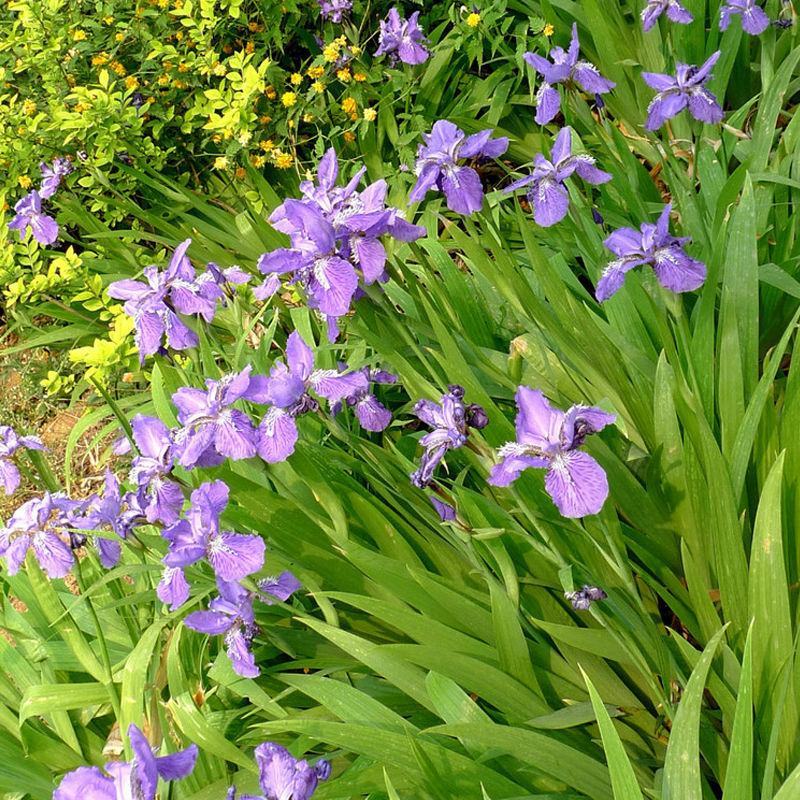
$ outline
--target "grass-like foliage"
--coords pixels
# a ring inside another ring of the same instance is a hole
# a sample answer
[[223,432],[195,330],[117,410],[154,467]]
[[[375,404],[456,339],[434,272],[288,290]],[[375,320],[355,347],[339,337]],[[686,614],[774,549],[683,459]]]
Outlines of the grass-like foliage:
[[[152,798],[158,773],[160,797],[211,800],[229,791],[281,800],[365,798],[393,800],[796,800],[800,795],[800,656],[797,645],[800,566],[800,358],[796,359],[800,288],[797,226],[800,53],[792,4],[767,0],[765,30],[752,2],[511,0],[473,9],[420,8],[426,59],[417,65],[376,39],[385,10],[356,5],[340,28],[372,72],[370,113],[351,131],[319,129],[297,144],[298,172],[244,164],[240,181],[210,183],[202,193],[141,163],[119,165],[127,192],[77,160],[44,207],[59,226],[58,243],[37,248],[28,229],[15,257],[77,259],[94,301],[48,289],[8,307],[9,328],[20,340],[6,350],[87,348],[95,354],[61,391],[84,409],[56,469],[37,441],[1,433],[0,478],[21,470],[20,505],[0,532],[3,559],[0,655],[0,793],[21,798],[56,798]],[[87,476],[79,458],[86,446],[102,449],[109,474]],[[291,36],[300,58],[315,58],[311,28]],[[102,767],[132,761],[116,790]]]

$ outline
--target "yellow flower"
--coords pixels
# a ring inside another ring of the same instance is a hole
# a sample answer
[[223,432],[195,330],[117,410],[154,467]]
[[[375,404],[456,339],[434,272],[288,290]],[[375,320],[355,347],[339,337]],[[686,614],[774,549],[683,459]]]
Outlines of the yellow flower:
[[115,18],[110,15],[106,15],[108,16],[103,17],[103,20],[104,24],[109,25],[113,24]]
[[84,30],[80,29],[75,29],[72,34],[73,41],[77,42],[87,40],[87,34]]
[[32,180],[27,175],[19,176],[18,181],[19,185],[24,189],[28,189],[32,184]]
[[325,46],[323,50],[323,57],[326,62],[332,63],[338,60],[340,51],[341,48],[334,42],[333,42]]
[[248,28],[251,32],[256,33],[254,32],[259,32],[260,28],[260,24],[254,21],[250,21],[248,24]]
[[367,74],[362,72],[356,72],[353,76],[354,80],[358,82],[363,82],[367,80]]
[[352,45],[354,46],[351,46],[350,50],[353,56],[357,56],[361,54],[362,50],[363,49],[356,45]]
[[23,104],[22,109],[24,114],[28,116],[32,116],[36,112],[37,108],[36,103],[28,98]]
[[554,26],[548,22],[544,27],[542,32],[544,36],[549,38],[553,35],[554,31]]
[[342,102],[342,109],[346,114],[350,115],[354,114],[357,108],[357,103],[355,99],[351,97],[347,97]]
[[302,118],[303,122],[308,123],[312,122],[314,119],[314,115],[310,113],[305,113]]
[[346,36],[342,35],[335,40],[336,44],[341,48],[346,46],[347,44],[347,40]]
[[302,74],[298,73],[293,73],[290,78],[291,85],[297,86],[301,84],[303,79]]
[[372,108],[366,108],[363,112],[363,117],[366,121],[371,122],[375,120],[377,116],[376,110]]
[[261,115],[259,118],[259,122],[264,125],[268,124],[272,121],[272,117],[268,115]]
[[326,70],[321,66],[311,66],[307,71],[307,75],[312,79],[317,79],[323,76]]
[[245,45],[245,52],[251,55],[254,51],[255,47],[254,43],[251,41]]
[[250,160],[252,165],[257,168],[260,168],[264,166],[266,162],[266,158],[262,155],[253,155]]
[[263,151],[268,152],[274,150],[275,148],[274,142],[270,139],[266,139],[259,142],[259,146]]
[[313,82],[311,87],[313,91],[321,94],[325,89],[325,83],[319,80]]
[[277,151],[274,156],[275,160],[275,166],[281,169],[287,169],[291,167],[294,161],[292,154]]
[[157,82],[160,85],[165,85],[169,83],[169,76],[165,74],[163,74],[158,77]]
[[351,131],[345,131],[343,135],[345,142],[350,143],[354,142],[356,137],[355,138],[355,134]]
[[213,70],[214,75],[219,76],[223,76],[226,74],[227,70],[224,64],[219,62],[214,65]]
[[273,100],[278,96],[275,89],[272,85],[268,85],[265,89],[265,94],[269,100]]
[[109,57],[106,53],[102,52],[93,56],[90,63],[94,66],[102,66],[108,63]]
[[187,73],[190,69],[189,65],[185,62],[181,62],[178,66],[178,71],[182,73]]
[[297,97],[296,93],[292,92],[285,92],[281,97],[281,101],[284,106],[288,108],[293,107],[297,101]]
[[125,80],[125,85],[127,89],[132,90],[137,89],[140,85],[138,80],[136,76],[128,76]]
[[215,169],[222,170],[227,169],[228,165],[228,160],[226,156],[221,156],[216,158],[213,165]]
[[243,147],[247,146],[252,138],[252,133],[249,131],[242,131],[238,137],[238,141]]
[[293,129],[295,126],[295,121],[292,119],[288,119],[287,122],[287,127],[291,129]]
[[118,76],[123,77],[127,74],[125,67],[120,62],[115,60],[110,63],[110,67]]
[[341,81],[345,83],[349,82],[351,79],[351,73],[349,67],[345,67],[337,71],[337,78]]
[[471,12],[468,16],[466,20],[468,26],[472,28],[476,28],[480,24],[481,20],[481,15],[475,12]]
[[119,32],[115,34],[115,41],[120,42],[124,41],[125,37],[125,33]]

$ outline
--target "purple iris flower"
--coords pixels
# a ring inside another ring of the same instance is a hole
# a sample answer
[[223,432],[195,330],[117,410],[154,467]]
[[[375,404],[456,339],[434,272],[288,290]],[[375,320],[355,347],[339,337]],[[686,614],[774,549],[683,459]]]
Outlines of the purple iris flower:
[[429,56],[429,52],[423,44],[425,36],[418,24],[419,11],[415,12],[407,19],[402,18],[396,6],[390,10],[386,19],[380,22],[379,46],[374,56],[389,55],[392,64],[399,60],[406,64],[415,65],[423,63]]
[[658,92],[648,107],[648,116],[645,126],[647,130],[657,130],[668,120],[687,108],[692,116],[699,121],[709,124],[719,123],[724,115],[715,95],[705,88],[705,84],[711,77],[711,70],[721,55],[721,51],[716,51],[700,67],[678,63],[675,77],[665,74],[643,72],[642,76],[646,84]]
[[206,559],[219,579],[226,581],[236,581],[260,570],[264,564],[265,542],[260,536],[239,534],[220,530],[220,516],[228,504],[229,488],[222,480],[204,483],[191,494],[191,504],[186,517],[163,531],[163,535],[170,544],[163,562],[167,566],[184,568],[202,559]]
[[596,433],[615,421],[616,416],[595,407],[575,405],[565,412],[552,408],[541,391],[520,385],[516,395],[518,412],[516,420],[516,441],[508,443],[499,449],[500,462],[493,467],[488,482],[496,486],[507,486],[517,479],[523,470],[530,467],[546,469],[545,487],[561,514],[566,517],[577,518],[598,513],[608,495],[608,484],[604,470],[591,456],[579,450],[588,435]]
[[54,195],[60,185],[62,179],[72,171],[72,167],[69,161],[64,158],[55,158],[51,164],[41,163],[40,168],[43,178],[39,190],[40,197],[44,199],[49,198]]
[[706,277],[706,265],[688,256],[683,248],[692,240],[688,237],[674,237],[669,232],[669,217],[672,204],[667,204],[655,224],[643,223],[638,230],[626,227],[613,232],[603,243],[618,257],[606,266],[597,285],[596,296],[599,302],[604,302],[621,288],[627,272],[636,266],[648,264],[652,267],[660,283],[666,288],[675,292],[693,291],[702,285]]
[[318,0],[318,2],[323,19],[328,19],[337,24],[341,22],[344,15],[350,12],[352,8],[352,0]]
[[353,383],[350,393],[332,405],[331,412],[334,416],[339,413],[345,404],[353,408],[361,426],[366,430],[374,432],[384,431],[391,421],[391,412],[382,405],[370,390],[372,383],[383,384],[394,384],[397,380],[397,376],[382,370],[377,370],[366,367],[348,374]]
[[425,143],[419,146],[415,168],[417,180],[409,195],[409,202],[420,202],[432,188],[445,193],[448,208],[454,212],[468,215],[481,209],[483,202],[483,189],[479,174],[470,167],[458,164],[459,160],[497,158],[507,150],[509,141],[507,137],[490,138],[493,130],[487,129],[468,136],[451,122],[439,119],[434,125],[430,133],[422,135]]
[[442,396],[440,403],[425,399],[418,400],[413,409],[415,415],[433,429],[419,440],[425,450],[420,460],[419,468],[410,475],[411,483],[418,488],[424,488],[431,483],[435,471],[448,451],[462,447],[467,442],[470,428],[481,429],[488,425],[488,418],[483,408],[476,404],[464,404],[464,388],[457,385],[449,385],[447,393]]
[[185,577],[184,570],[180,567],[165,567],[158,585],[157,584],[156,593],[159,599],[164,603],[169,606],[171,611],[174,611],[184,604],[189,598],[190,588],[189,584]]
[[256,430],[249,417],[242,411],[232,407],[235,402],[242,399],[257,403],[266,403],[266,377],[262,375],[250,375],[252,367],[248,366],[239,373],[228,374],[219,380],[206,379],[206,391],[190,387],[181,387],[171,397],[178,410],[178,420],[184,426],[175,433],[174,440],[178,461],[183,467],[208,466],[219,464],[226,457],[237,460],[253,457],[256,453]]
[[17,202],[14,209],[16,213],[14,217],[8,225],[9,228],[18,230],[21,239],[29,226],[34,239],[40,244],[45,245],[53,244],[58,238],[59,228],[58,224],[54,218],[42,212],[42,205],[40,193],[34,190]]
[[[219,596],[209,602],[209,609],[191,613],[184,620],[184,624],[196,631],[210,635],[224,635],[226,651],[235,672],[242,677],[254,678],[261,674],[251,650],[252,642],[258,632],[255,620],[253,605],[254,599],[265,599],[261,594],[248,591],[238,583],[217,579]],[[278,599],[285,600],[289,596],[282,591]]]
[[214,262],[209,262],[206,266],[206,271],[200,274],[197,279],[197,283],[201,286],[206,282],[210,282],[216,285],[220,289],[233,295],[234,287],[247,284],[251,279],[252,276],[236,265],[226,268],[222,268]]
[[0,556],[5,556],[9,575],[17,574],[26,557],[28,550],[32,549],[39,564],[50,578],[62,578],[69,572],[73,564],[73,555],[71,545],[74,527],[70,516],[80,504],[61,494],[45,493],[42,497],[29,500],[21,505],[11,516],[4,527],[0,529]]
[[7,495],[11,495],[18,489],[21,479],[19,469],[11,459],[20,449],[39,450],[47,449],[37,436],[19,436],[9,425],[0,425],[0,483],[3,487]]
[[135,338],[142,364],[147,355],[151,355],[162,349],[162,341],[165,335],[169,346],[176,350],[184,350],[198,345],[197,334],[187,327],[177,314],[193,315],[198,314],[207,322],[211,322],[215,314],[217,302],[224,294],[215,281],[199,281],[186,253],[192,241],[188,238],[176,248],[167,269],[162,271],[156,266],[147,267],[142,271],[146,282],[127,279],[116,281],[110,284],[107,290],[110,297],[125,301],[124,310],[134,321],[136,328]]
[[289,571],[284,571],[278,575],[266,578],[258,582],[259,595],[261,600],[268,604],[273,603],[272,598],[276,599],[281,602],[286,602],[302,585],[295,575]]
[[607,595],[605,591],[598,587],[588,585],[584,585],[581,589],[574,591],[564,593],[565,598],[570,601],[572,607],[576,610],[585,611],[589,609],[592,603],[606,599]]
[[644,31],[649,31],[654,27],[659,17],[665,13],[668,19],[673,22],[683,24],[689,24],[694,20],[693,16],[682,4],[679,0],[648,0],[647,4],[641,13],[642,22]]
[[550,226],[559,222],[566,216],[569,206],[569,197],[564,181],[574,173],[591,184],[598,185],[611,180],[612,176],[596,167],[594,158],[586,154],[573,155],[571,148],[571,128],[565,127],[559,133],[553,145],[551,156],[552,161],[548,160],[540,153],[535,156],[533,173],[510,184],[505,191],[509,193],[528,185],[527,197],[534,210],[534,221],[544,227]]
[[[401,241],[413,241],[424,235],[425,229],[407,222],[398,209],[386,206],[387,185],[381,179],[361,190],[357,188],[366,170],[363,166],[344,187],[337,186],[339,167],[335,150],[331,147],[319,162],[316,182],[308,180],[301,183],[302,200],[286,200],[276,208],[269,218],[274,227],[290,237],[292,246],[263,255],[257,266],[268,278],[253,291],[257,298],[266,299],[280,289],[282,275],[291,275],[291,281],[302,285],[307,293],[310,307],[320,309],[327,317],[330,341],[338,337],[338,318],[348,311],[352,299],[357,298],[359,279],[366,285],[386,280],[386,251],[380,238],[386,235]],[[310,214],[303,214],[295,204],[307,206],[312,210]]]
[[755,0],[725,0],[720,8],[720,17],[719,26],[720,30],[727,30],[733,16],[740,15],[742,29],[750,35],[759,35],[764,32],[769,25],[770,21],[765,11],[756,4]]
[[[70,518],[73,525],[80,530],[109,530],[114,533],[121,539],[125,539],[134,526],[146,522],[135,493],[122,493],[119,481],[113,473],[107,470],[105,480],[103,497],[95,494],[77,512],[73,512]],[[121,545],[119,540],[95,537],[94,542],[97,548],[100,562],[104,568],[109,569],[117,565],[121,555]]]
[[141,730],[132,723],[127,730],[133,756],[132,762],[111,762],[106,764],[105,773],[96,767],[81,767],[66,774],[53,795],[53,800],[155,800],[159,777],[165,781],[179,780],[189,775],[194,768],[199,750],[195,744],[175,753],[159,757],[154,752]]
[[547,58],[531,52],[525,53],[523,58],[545,79],[536,94],[536,110],[535,120],[540,126],[549,122],[559,113],[561,100],[558,90],[553,87],[558,84],[564,84],[567,89],[576,85],[589,94],[596,95],[607,93],[614,87],[615,83],[603,77],[595,66],[587,61],[579,60],[579,43],[576,24],[573,24],[571,42],[567,51],[560,47],[553,48],[550,52],[550,62]]
[[129,480],[138,486],[139,494],[139,501],[148,522],[160,522],[169,526],[178,520],[184,501],[184,496],[180,485],[169,478],[175,462],[175,450],[172,436],[168,428],[159,418],[141,415],[135,415],[131,422],[133,438],[139,453],[132,461]]
[[356,373],[345,374],[337,370],[314,369],[314,353],[295,330],[288,338],[286,348],[286,364],[279,360],[275,362],[266,381],[265,398],[271,405],[258,427],[257,450],[262,459],[270,463],[284,461],[293,453],[298,436],[296,417],[304,413],[318,410],[318,402],[308,393],[313,390],[318,396],[328,399],[331,404],[339,402],[356,391],[364,380]]
[[320,759],[313,767],[304,759],[295,759],[286,748],[271,742],[265,742],[255,748],[255,756],[260,772],[260,786],[263,793],[263,800],[309,800],[315,792],[319,781],[327,780],[331,771],[329,762]]

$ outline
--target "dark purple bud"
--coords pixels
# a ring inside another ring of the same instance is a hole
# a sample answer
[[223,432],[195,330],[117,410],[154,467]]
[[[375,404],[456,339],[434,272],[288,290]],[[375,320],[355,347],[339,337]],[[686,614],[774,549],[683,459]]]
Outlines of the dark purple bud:
[[465,393],[465,389],[461,386],[456,384],[448,385],[448,393],[454,397],[458,399],[464,398]]
[[69,542],[71,550],[76,550],[81,548],[86,544],[87,538],[84,534],[74,533],[76,532],[69,532]]
[[598,111],[603,109],[606,106],[600,94],[595,93],[594,98],[594,106]]
[[455,521],[456,517],[456,509],[451,505],[438,499],[437,497],[431,495],[430,500],[434,508],[443,522]]
[[130,100],[130,104],[134,107],[138,109],[144,104],[145,100],[144,96],[139,91],[133,93]]
[[327,780],[330,776],[331,772],[331,763],[324,759],[321,759],[315,764],[313,768],[318,780],[323,781]]
[[485,428],[489,423],[488,416],[483,408],[477,404],[470,404],[466,409],[466,422],[469,427],[480,429]]
[[793,26],[793,20],[789,19],[777,19],[779,20],[774,20],[772,24],[777,28],[782,29],[787,29]]
[[588,610],[593,602],[603,600],[607,598],[607,594],[601,588],[588,585],[584,585],[579,591],[565,592],[565,598],[569,600],[574,609],[582,611]]
[[597,209],[593,208],[592,213],[593,221],[598,225],[604,225],[604,218]]

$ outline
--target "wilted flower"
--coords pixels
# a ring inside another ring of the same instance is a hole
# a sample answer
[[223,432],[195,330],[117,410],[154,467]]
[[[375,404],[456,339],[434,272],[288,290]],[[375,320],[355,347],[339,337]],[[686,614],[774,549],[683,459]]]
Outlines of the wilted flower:
[[202,559],[208,561],[218,578],[223,581],[237,581],[260,570],[264,564],[265,542],[260,536],[239,534],[220,530],[220,516],[228,504],[229,488],[222,480],[204,483],[191,494],[191,502],[185,518],[163,531],[163,535],[169,542],[168,552],[164,559],[165,566],[184,568]]
[[468,136],[451,122],[439,119],[433,126],[431,133],[422,135],[425,143],[419,146],[415,168],[417,180],[409,195],[410,202],[419,202],[432,189],[444,192],[448,208],[456,213],[470,214],[481,209],[483,201],[483,189],[479,175],[473,168],[463,165],[463,160],[497,158],[508,149],[508,137],[490,138],[493,130],[487,129]]
[[[255,658],[250,648],[258,629],[256,625],[253,607],[254,599],[267,600],[264,596],[250,592],[237,583],[218,579],[217,584],[220,595],[209,602],[209,609],[191,613],[184,620],[184,624],[195,631],[211,635],[224,635],[226,651],[235,672],[243,677],[254,678],[261,672],[255,663]],[[277,599],[286,600],[291,592],[281,591]]]
[[19,436],[9,425],[0,425],[0,483],[3,487],[7,495],[13,494],[19,486],[21,478],[18,466],[10,459],[21,449],[44,450],[45,446],[37,436]]
[[606,266],[597,285],[596,294],[598,301],[603,302],[621,288],[627,272],[636,266],[648,264],[652,267],[660,283],[666,288],[676,292],[692,291],[702,285],[706,276],[706,265],[688,256],[683,247],[692,240],[687,237],[674,237],[669,232],[669,219],[671,204],[667,204],[655,224],[643,223],[638,230],[626,227],[613,232],[603,243],[618,257]]
[[604,470],[591,456],[579,450],[588,435],[596,433],[615,421],[616,417],[595,407],[575,405],[565,412],[552,408],[541,391],[520,385],[516,395],[518,412],[516,420],[516,441],[507,443],[498,451],[501,461],[493,467],[488,482],[496,486],[507,486],[517,479],[523,470],[530,467],[546,469],[545,487],[561,514],[566,517],[577,518],[598,513],[608,496],[608,484]]
[[402,18],[396,6],[390,10],[386,19],[380,22],[379,46],[374,56],[389,55],[391,62],[399,60],[407,64],[416,65],[425,62],[430,54],[423,44],[425,37],[418,24],[419,11],[415,12],[407,19]]
[[20,239],[29,227],[35,240],[43,245],[49,245],[57,241],[59,230],[58,224],[54,218],[42,212],[41,196],[38,191],[34,190],[17,202],[14,208],[16,213],[13,219],[8,224],[8,228],[18,230]]
[[665,74],[643,72],[642,76],[648,86],[658,91],[648,107],[648,116],[645,126],[648,130],[656,130],[687,107],[694,118],[708,124],[719,123],[723,117],[723,111],[714,94],[705,88],[705,84],[711,77],[711,71],[721,54],[721,50],[712,54],[700,67],[678,63],[675,77]]
[[21,505],[11,516],[4,527],[0,529],[0,556],[6,557],[8,575],[16,575],[23,563],[29,549],[33,550],[36,559],[49,578],[60,578],[66,576],[73,564],[73,555],[71,545],[74,528],[70,515],[80,504],[61,494],[45,493],[42,497],[31,499]]
[[411,483],[418,488],[424,488],[430,484],[435,470],[449,450],[460,448],[467,442],[470,428],[482,429],[488,425],[489,420],[483,408],[476,404],[464,404],[464,388],[457,385],[450,385],[438,404],[426,399],[419,400],[414,407],[414,414],[434,430],[420,438],[420,444],[426,449],[420,460],[419,468],[410,475]]
[[527,197],[534,209],[534,221],[545,227],[558,223],[566,216],[569,206],[569,197],[564,181],[574,173],[588,182],[597,185],[611,180],[612,176],[596,167],[594,158],[587,154],[573,155],[571,149],[571,128],[565,127],[559,133],[553,145],[550,162],[541,153],[535,156],[533,173],[512,183],[505,190],[509,193],[528,185]]
[[769,25],[770,21],[765,11],[756,4],[755,0],[724,0],[720,8],[720,19],[719,24],[720,30],[727,30],[733,16],[738,15],[741,19],[742,29],[750,35],[759,35],[764,32]]
[[665,13],[668,19],[673,22],[683,24],[689,24],[694,20],[693,16],[682,4],[679,0],[648,0],[646,7],[642,10],[641,15],[644,31],[648,31],[653,28],[660,16]]
[[178,410],[178,419],[183,427],[174,434],[174,445],[178,461],[183,467],[208,466],[219,464],[225,457],[237,460],[253,457],[256,452],[255,427],[246,413],[231,406],[241,398],[256,403],[266,403],[266,377],[262,375],[251,375],[252,366],[247,366],[241,372],[226,375],[219,380],[206,379],[206,391],[190,387],[182,387],[173,394],[172,399]]
[[72,171],[72,167],[69,161],[64,158],[55,158],[51,164],[41,163],[40,168],[43,178],[39,190],[40,197],[44,199],[49,198],[54,195],[60,185],[62,179]]
[[348,13],[352,8],[352,0],[318,0],[322,17],[330,20],[335,23],[340,23],[344,15]]
[[547,124],[559,113],[561,100],[555,85],[562,84],[568,89],[576,85],[589,94],[605,94],[615,87],[615,83],[601,76],[597,68],[588,61],[579,60],[579,43],[577,31],[577,25],[573,24],[571,42],[567,51],[560,47],[553,48],[550,52],[551,63],[547,58],[531,52],[524,53],[524,60],[545,78],[536,95],[536,110],[535,121],[539,124]]
[[199,750],[195,744],[175,753],[158,757],[153,751],[140,729],[132,723],[127,730],[133,757],[131,762],[111,762],[105,765],[106,775],[98,767],[81,767],[66,774],[53,795],[53,800],[130,800],[155,800],[158,780],[170,781],[185,778],[193,771]]
[[[394,384],[397,379],[396,375],[380,370],[374,370],[367,367],[361,369],[348,374],[352,382],[349,393],[330,407],[333,416],[339,413],[344,404],[353,407],[360,424],[366,430],[377,432],[383,431],[391,422],[391,412],[380,403],[370,389],[372,383],[383,384]],[[345,369],[347,365],[340,365]]]
[[565,598],[570,601],[574,609],[584,611],[589,609],[592,603],[606,599],[608,594],[602,589],[594,586],[584,585],[580,590],[568,592],[565,592]]
[[312,391],[334,404],[356,391],[362,382],[358,374],[346,374],[336,370],[314,369],[314,353],[295,330],[288,338],[286,348],[286,363],[278,360],[274,363],[266,380],[265,397],[272,407],[267,411],[258,428],[257,448],[260,456],[269,463],[284,461],[293,453],[298,436],[296,416],[318,409],[318,402],[308,393]]

